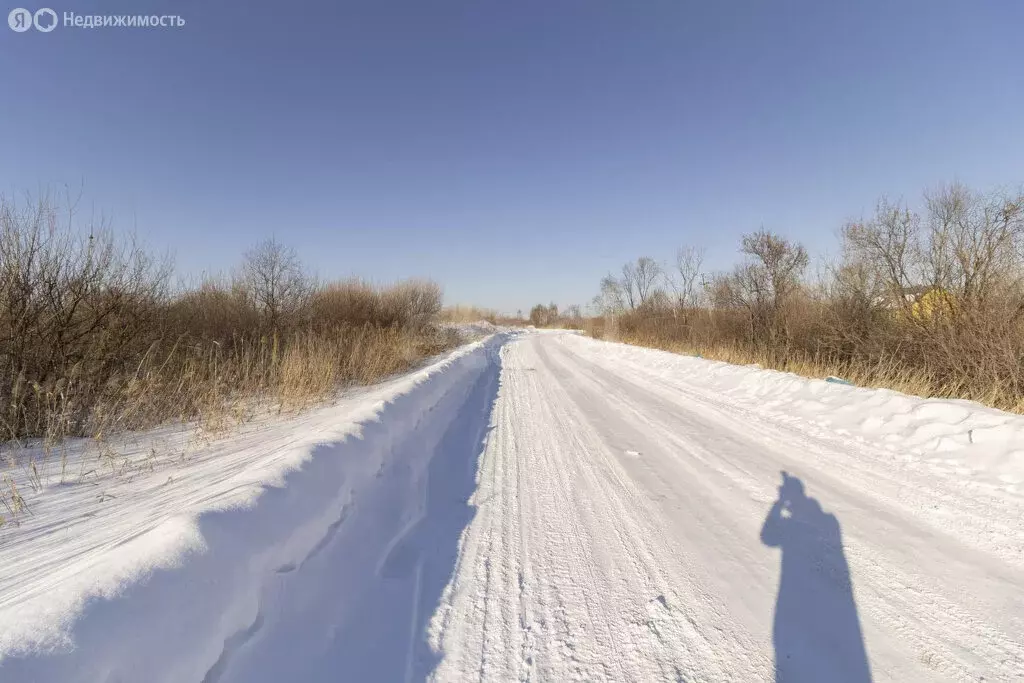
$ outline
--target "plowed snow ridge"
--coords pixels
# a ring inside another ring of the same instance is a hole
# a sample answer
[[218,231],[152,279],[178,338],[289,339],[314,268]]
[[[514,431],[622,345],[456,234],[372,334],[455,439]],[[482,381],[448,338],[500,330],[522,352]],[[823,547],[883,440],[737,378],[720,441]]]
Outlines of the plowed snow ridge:
[[965,402],[926,400],[596,341],[572,333],[502,333],[463,349],[435,366],[299,421],[268,427],[255,442],[225,446],[182,467],[173,490],[154,500],[156,483],[127,483],[117,500],[66,535],[57,521],[71,503],[83,516],[92,510],[59,487],[41,492],[34,517],[0,546],[0,681],[369,681],[434,680],[557,681],[1017,681],[1024,670],[1024,419]]

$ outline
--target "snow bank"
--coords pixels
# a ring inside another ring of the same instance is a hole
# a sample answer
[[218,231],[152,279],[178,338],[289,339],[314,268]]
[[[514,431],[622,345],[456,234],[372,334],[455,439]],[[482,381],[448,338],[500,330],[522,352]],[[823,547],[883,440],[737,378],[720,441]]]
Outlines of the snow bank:
[[440,326],[444,329],[452,329],[459,333],[462,337],[468,341],[481,339],[493,334],[508,331],[508,328],[501,327],[484,320],[470,323],[444,323]]
[[[0,679],[7,681],[225,681],[336,680],[331,658],[354,662],[353,680],[399,680],[419,661],[428,667],[429,653],[419,652],[416,635],[449,576],[459,533],[468,521],[467,501],[498,381],[502,334],[462,348],[432,366],[300,418],[256,428],[194,454],[178,466],[99,489],[93,485],[50,486],[33,500],[33,512],[18,530],[6,531],[0,557]],[[388,609],[412,609],[407,619],[378,617]],[[411,590],[418,599],[395,599]]]
[[1018,494],[1024,492],[1024,416],[1007,413],[969,401],[919,398],[888,390],[862,388],[781,372],[731,364],[627,345],[602,342],[583,337],[566,337],[564,341],[584,356],[607,358],[611,354],[618,363],[679,379],[703,394],[720,397],[782,424],[787,423],[815,429],[821,435],[845,439],[892,453],[901,462],[962,478],[966,484]]

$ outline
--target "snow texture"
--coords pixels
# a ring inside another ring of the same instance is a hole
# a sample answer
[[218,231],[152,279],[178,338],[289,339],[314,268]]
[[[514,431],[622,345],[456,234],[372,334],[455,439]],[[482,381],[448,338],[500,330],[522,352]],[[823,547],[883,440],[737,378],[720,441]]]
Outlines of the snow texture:
[[[34,500],[34,513],[0,548],[0,681],[226,681],[337,680],[341,664],[350,680],[403,680],[413,647],[431,612],[417,607],[435,602],[450,573],[491,404],[497,384],[496,339],[467,346],[441,363],[329,409],[252,433],[193,457],[171,474],[134,480],[115,489],[101,506],[88,485],[88,498],[74,497],[76,487],[55,487]],[[449,573],[435,573],[433,562],[443,562]]]
[[[0,681],[565,681],[1017,681],[1024,670],[1024,419],[967,402],[929,400],[604,342],[556,331],[502,331],[462,348],[434,365],[296,419],[268,421],[194,453],[173,467],[105,487],[51,484],[30,500],[33,511],[20,528],[3,530],[0,562]],[[179,437],[159,432],[138,437],[139,451]]]

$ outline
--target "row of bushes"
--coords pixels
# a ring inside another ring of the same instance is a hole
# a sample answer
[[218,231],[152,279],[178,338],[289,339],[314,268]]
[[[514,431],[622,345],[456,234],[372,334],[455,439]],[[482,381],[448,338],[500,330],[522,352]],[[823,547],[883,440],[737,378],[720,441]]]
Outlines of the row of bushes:
[[294,251],[271,239],[247,252],[235,274],[191,287],[174,286],[172,264],[101,227],[78,232],[50,196],[31,201],[15,202],[0,198],[0,439],[59,438],[141,428],[171,420],[204,419],[210,425],[254,406],[254,398],[267,398],[286,408],[322,398],[347,382],[371,382],[451,346],[457,340],[431,325],[441,306],[441,290],[432,282],[408,281],[381,288],[361,281],[321,282],[305,272]]
[[740,249],[743,261],[727,272],[704,273],[699,249],[682,249],[670,268],[645,257],[627,265],[620,276],[606,276],[595,303],[605,315],[589,325],[594,335],[615,336],[624,341],[809,374],[839,374],[865,385],[890,387],[922,395],[973,399],[1008,410],[1024,411],[1024,194],[981,194],[956,184],[926,196],[921,212],[883,200],[872,219],[849,223],[842,229],[840,257],[823,263],[813,281],[807,274],[810,258],[802,245],[765,230],[743,237]]

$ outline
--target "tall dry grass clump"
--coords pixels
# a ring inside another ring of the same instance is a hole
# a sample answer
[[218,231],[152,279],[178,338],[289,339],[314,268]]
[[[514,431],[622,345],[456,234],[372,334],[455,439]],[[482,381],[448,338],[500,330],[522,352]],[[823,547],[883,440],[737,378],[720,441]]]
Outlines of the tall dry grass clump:
[[341,386],[374,382],[455,345],[458,339],[432,325],[441,307],[441,290],[430,281],[407,281],[380,287],[357,281],[319,283],[305,272],[294,251],[271,239],[246,253],[235,275],[204,281],[195,287],[173,288],[171,262],[153,257],[134,242],[100,228],[78,231],[51,196],[35,200],[18,202],[0,198],[0,441],[42,438],[50,444],[69,436],[96,436],[173,421],[198,419],[210,429],[242,419],[261,403],[294,410],[330,396]]
[[379,288],[360,280],[349,280],[323,285],[311,293],[305,313],[309,316],[308,323],[320,329],[332,328],[340,325],[359,326],[368,324],[380,327],[398,327],[412,329],[421,329],[433,324],[441,310],[442,293],[438,284],[429,281],[409,280],[384,288]]
[[744,236],[740,246],[741,262],[730,271],[706,274],[701,269],[702,252],[682,249],[674,265],[653,267],[653,259],[641,259],[603,280],[595,303],[606,319],[591,326],[604,335],[612,319],[622,341],[815,376],[838,375],[862,385],[891,388],[918,395],[970,399],[1012,411],[1024,412],[1024,194],[978,193],[958,184],[926,195],[921,212],[883,200],[870,220],[848,223],[841,232],[841,256],[825,266],[813,281],[807,274],[810,258],[802,245],[765,230]]
[[458,323],[472,323],[482,321],[486,321],[496,325],[502,317],[496,310],[481,308],[476,306],[458,305],[445,307],[441,312],[440,319],[447,322]]

